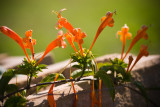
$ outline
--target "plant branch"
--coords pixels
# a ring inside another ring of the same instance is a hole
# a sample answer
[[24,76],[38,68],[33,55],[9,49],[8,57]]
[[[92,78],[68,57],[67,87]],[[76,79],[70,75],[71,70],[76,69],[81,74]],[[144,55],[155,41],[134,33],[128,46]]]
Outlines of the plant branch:
[[[27,86],[23,88],[19,89],[18,90],[8,94],[6,96],[0,97],[0,100],[2,100],[13,95],[26,89],[28,89],[39,86],[44,85],[55,84],[59,83],[63,83],[75,81],[75,82],[78,81],[90,81],[94,79],[91,79],[83,78],[79,80],[78,78],[74,79],[67,79],[58,81],[50,82],[41,83],[30,85],[30,87]],[[94,80],[99,80],[95,78]]]

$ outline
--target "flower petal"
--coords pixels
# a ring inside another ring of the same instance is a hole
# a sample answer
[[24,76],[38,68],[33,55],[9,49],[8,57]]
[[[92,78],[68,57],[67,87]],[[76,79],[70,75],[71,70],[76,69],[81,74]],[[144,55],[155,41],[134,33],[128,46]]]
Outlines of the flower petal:
[[34,50],[33,45],[37,44],[36,43],[36,40],[34,39],[32,39],[32,30],[28,30],[27,32],[26,30],[25,36],[27,37],[23,38],[23,42],[25,42],[25,48],[29,48],[31,51],[33,60],[35,60],[34,57]]
[[28,30],[27,32],[26,30],[25,36],[27,37],[31,37],[32,35],[32,30]]
[[64,36],[65,36],[70,45],[72,46],[75,51],[76,53],[77,51],[77,50],[73,42],[73,37],[71,33],[67,32]]
[[121,36],[120,39],[123,44],[121,56],[121,59],[123,59],[123,55],[125,47],[126,41],[126,39],[130,39],[132,35],[130,35],[132,34],[127,31],[129,31],[129,27],[125,24],[121,29],[121,31],[118,31],[116,36],[119,35]]
[[12,30],[9,28],[5,26],[1,26],[0,29],[0,30],[2,33],[16,41],[21,47],[25,54],[28,60],[30,61],[30,59],[25,49],[22,38],[16,33]]
[[133,57],[131,56],[129,56],[128,60],[129,58],[128,68],[127,66],[127,71],[125,72],[128,72],[129,68],[130,67],[133,60]]
[[[54,99],[53,90],[54,84],[53,83],[51,87],[50,88],[50,89],[48,93],[48,97],[47,97],[50,107],[56,107],[56,103]],[[59,75],[57,74],[54,80],[55,81],[56,81]]]
[[[101,20],[102,22],[97,31],[96,35],[90,48],[89,51],[91,50],[95,42],[100,34],[106,26],[113,27],[114,23],[114,21],[112,17],[114,15],[112,14],[114,13],[108,12],[104,18],[103,16]],[[105,19],[105,17],[106,17],[106,18]]]
[[137,31],[137,34],[133,39],[128,50],[127,51],[124,57],[122,58],[124,59],[132,48],[141,38],[148,39],[148,36],[146,32],[148,28],[148,27],[144,25],[145,26],[142,26],[140,30]]
[[58,46],[59,46],[59,44],[60,38],[56,38],[58,39],[53,40],[47,47],[43,55],[39,61],[38,60],[38,64],[42,61],[45,56],[52,50]]
[[147,48],[149,47],[142,45],[141,44],[141,48],[139,53],[134,63],[129,71],[132,71],[133,68],[140,59],[144,56],[148,56],[149,55],[149,51],[148,53]]
[[[64,48],[66,47],[66,44],[64,40],[63,42],[63,35],[59,35],[58,35],[57,39],[53,40],[47,47],[43,55],[39,61],[38,60],[38,64],[42,61],[45,56],[52,50],[58,46]],[[59,33],[60,34],[61,30]]]
[[60,28],[64,27],[69,31],[72,33],[73,33],[73,29],[74,29],[71,24],[67,21],[67,19],[62,17],[61,12],[67,9],[61,9],[57,16],[59,19],[55,26],[57,30],[58,29],[62,29]]
[[[74,95],[74,102],[73,107],[77,107],[77,97],[78,99],[76,92],[73,81],[71,83],[73,89]],[[72,79],[72,77],[69,78]]]

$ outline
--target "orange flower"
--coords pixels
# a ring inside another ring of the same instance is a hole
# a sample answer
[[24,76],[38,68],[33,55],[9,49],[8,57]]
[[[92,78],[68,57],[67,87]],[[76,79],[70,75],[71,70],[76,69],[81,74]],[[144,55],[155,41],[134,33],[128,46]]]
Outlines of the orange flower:
[[[77,99],[78,99],[74,85],[73,81],[72,80],[71,84],[73,88],[74,96],[74,102],[73,107],[77,107]],[[69,78],[72,79],[72,77]]]
[[25,35],[27,37],[23,38],[23,42],[25,42],[25,46],[24,44],[25,48],[29,48],[31,50],[33,61],[34,59],[34,50],[33,45],[37,44],[36,43],[36,40],[31,38],[32,34],[32,30],[30,30],[26,32]]
[[[51,86],[49,91],[48,94],[48,99],[47,97],[50,107],[56,107],[56,101],[55,103],[53,92],[54,84],[51,85],[53,86]],[[59,75],[57,74],[54,80],[55,81],[56,81]]]
[[58,15],[57,16],[59,19],[57,23],[56,24],[55,28],[58,29],[62,29],[60,28],[65,27],[69,32],[73,33],[73,29],[74,29],[71,24],[67,21],[67,19],[62,17],[61,12],[67,9],[61,9],[59,13],[57,13]]
[[148,36],[146,32],[148,28],[148,27],[144,25],[145,26],[142,26],[140,30],[138,30],[137,34],[133,39],[128,50],[127,51],[124,57],[122,58],[124,59],[132,48],[137,42],[138,41],[142,38],[144,39],[148,39]]
[[128,68],[127,66],[127,71],[126,72],[128,73],[129,68],[133,60],[133,57],[131,56],[129,56],[128,60],[129,58]]
[[125,50],[126,39],[131,39],[132,34],[128,32],[129,30],[129,28],[125,23],[124,27],[123,27],[120,29],[122,30],[117,32],[117,36],[120,35],[121,36],[120,39],[121,40],[123,44],[121,56],[121,60],[123,58],[124,48]]
[[139,53],[134,63],[129,71],[131,71],[138,61],[144,56],[148,56],[149,54],[147,50],[148,47],[143,45],[141,45],[141,48]]
[[101,101],[102,103],[101,98],[101,93],[102,89],[101,91],[102,86],[102,82],[103,81],[99,80],[99,107],[102,107]]
[[23,43],[22,39],[19,35],[9,28],[5,26],[1,26],[0,29],[0,30],[2,33],[16,41],[21,47],[25,54],[28,60],[30,61],[30,59],[25,49],[25,47]]
[[79,47],[81,51],[81,55],[83,56],[83,52],[82,45],[84,42],[83,43],[83,38],[87,37],[86,36],[86,35],[83,31],[82,33],[80,28],[75,28],[74,30],[73,28],[73,33],[74,37],[73,35],[73,41],[78,43]]
[[39,61],[38,60],[38,64],[42,61],[45,56],[46,55],[52,50],[57,47],[60,47],[65,48],[66,46],[66,42],[62,40],[64,40],[63,35],[63,31],[59,31],[57,35],[57,39],[53,40],[47,47],[43,55]]
[[81,29],[80,28],[77,28],[73,29],[73,36],[74,34],[73,38],[74,42],[77,42],[79,44],[83,44],[84,42],[83,43],[83,38],[87,37],[86,36],[85,32],[81,32]]
[[64,34],[64,35],[68,41],[71,46],[72,46],[76,53],[77,51],[73,42],[73,35],[70,33],[68,32]]
[[91,87],[91,107],[94,107],[95,103],[97,105],[99,105],[99,103],[96,97],[96,95],[94,87],[94,79],[91,84],[92,84]]
[[107,15],[101,18],[101,22],[102,22],[97,31],[96,35],[90,48],[89,51],[91,50],[95,42],[99,35],[106,26],[113,27],[114,23],[114,21],[112,17],[113,15],[113,13],[109,12],[106,14]]
[[81,34],[81,29],[80,28],[76,28],[74,29],[72,25],[67,21],[67,19],[62,17],[61,12],[67,9],[61,9],[59,13],[57,11],[57,16],[59,19],[56,25],[56,29],[62,29],[60,28],[65,27],[71,34],[68,35],[67,37],[69,37],[67,39],[76,52],[77,52],[76,48],[75,47],[71,41],[71,35],[72,33],[73,37],[73,41],[78,43],[78,45],[81,51],[81,55],[83,55],[83,51],[82,46],[83,42],[83,38],[87,36],[86,35],[83,31]]

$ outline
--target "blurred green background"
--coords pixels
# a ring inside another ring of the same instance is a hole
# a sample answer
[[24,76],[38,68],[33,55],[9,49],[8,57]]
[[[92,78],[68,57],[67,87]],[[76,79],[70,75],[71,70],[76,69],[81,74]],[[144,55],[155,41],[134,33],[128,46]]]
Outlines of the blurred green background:
[[[100,21],[101,17],[105,15],[109,11],[113,12],[116,8],[118,14],[113,16],[115,23],[113,28],[106,27],[99,37],[94,46],[92,50],[95,55],[98,56],[106,54],[115,53],[121,53],[122,45],[118,37],[117,40],[115,35],[118,30],[121,30],[121,27],[125,24],[129,25],[130,31],[135,37],[137,30],[144,24],[150,27],[147,32],[149,36],[149,40],[145,41],[146,40],[140,40],[132,50],[131,52],[135,54],[139,53],[140,45],[142,44],[146,44],[150,47],[148,50],[150,54],[160,54],[160,20],[160,1],[158,0],[0,0],[0,26],[7,26],[15,31],[22,37],[24,37],[27,30],[32,29],[33,31],[33,38],[37,40],[36,44],[34,47],[36,53],[44,51],[50,42],[55,39],[58,31],[54,27],[58,19],[56,15],[52,13],[52,9],[58,11],[63,8],[68,9],[62,13],[63,17],[67,18],[68,21],[76,28],[81,28],[82,32],[86,32],[87,36],[84,40],[83,48],[89,48],[93,40],[97,30],[101,22]],[[19,45],[11,39],[1,33],[0,34],[0,53],[7,53],[10,55],[25,55]],[[56,62],[64,60],[70,58],[70,53],[75,52],[67,42],[68,46],[65,49],[57,48],[52,51]],[[129,46],[130,41],[127,41],[126,50]],[[64,33],[67,30],[63,29]]]

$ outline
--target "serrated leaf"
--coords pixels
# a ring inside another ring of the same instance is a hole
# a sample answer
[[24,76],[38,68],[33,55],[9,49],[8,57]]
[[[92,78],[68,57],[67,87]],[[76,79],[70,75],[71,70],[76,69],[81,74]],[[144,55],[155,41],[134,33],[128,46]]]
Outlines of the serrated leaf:
[[[58,73],[54,73],[56,74],[51,74],[45,77],[40,83],[50,82],[54,81],[55,78]],[[57,81],[62,80],[66,79],[65,78],[63,74],[59,74],[58,79],[57,77]],[[48,85],[42,85],[37,87],[37,92],[42,88],[46,87]]]
[[[81,70],[76,70],[72,72],[71,75],[72,78],[76,78],[81,76],[82,72]],[[93,75],[93,71],[85,71],[83,75],[84,76],[89,76]]]
[[142,95],[145,99],[145,100],[148,104],[148,98],[147,93],[145,89],[145,88],[142,83],[138,81],[134,81],[133,84],[138,88]]
[[113,101],[115,97],[115,91],[113,82],[109,75],[106,75],[108,74],[104,71],[98,71],[97,73],[96,71],[95,77],[99,77],[101,80],[102,78],[102,80],[107,87],[109,88],[109,92],[112,98]]
[[6,101],[4,105],[4,107],[25,107],[27,101],[24,97],[20,96],[12,96],[10,97],[9,97]]
[[4,96],[4,92],[5,92],[9,82],[15,75],[15,74],[13,69],[12,69],[10,70],[9,70],[3,73],[3,74],[0,80],[0,96]]

